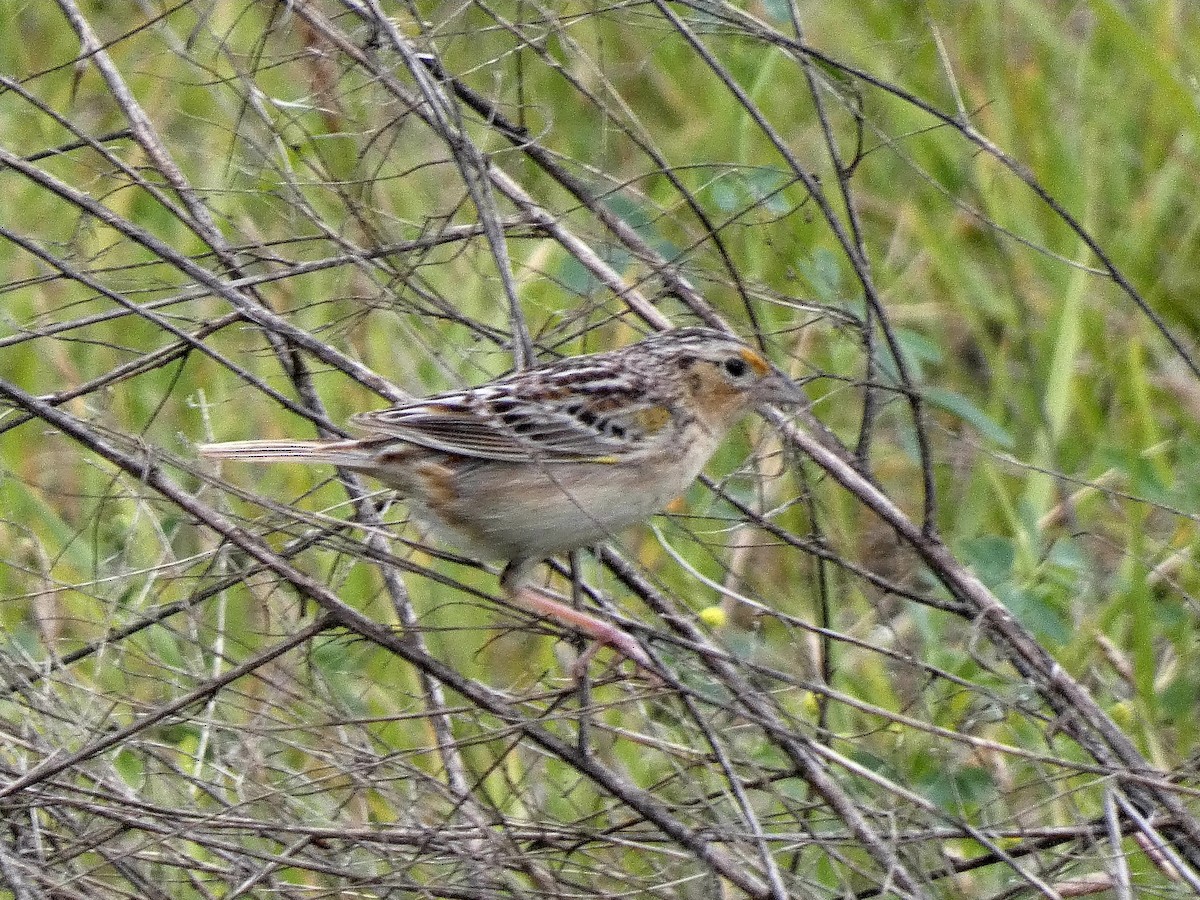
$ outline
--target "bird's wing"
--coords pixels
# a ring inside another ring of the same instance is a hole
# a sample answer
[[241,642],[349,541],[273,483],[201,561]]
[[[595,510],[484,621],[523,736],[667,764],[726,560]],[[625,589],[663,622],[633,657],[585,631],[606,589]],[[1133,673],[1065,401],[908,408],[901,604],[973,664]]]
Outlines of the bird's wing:
[[671,409],[650,399],[623,397],[616,403],[611,397],[523,395],[508,385],[499,383],[355,416],[352,420],[357,427],[456,455],[499,461],[523,462],[532,460],[553,461],[608,462],[643,449],[655,434],[672,421]]

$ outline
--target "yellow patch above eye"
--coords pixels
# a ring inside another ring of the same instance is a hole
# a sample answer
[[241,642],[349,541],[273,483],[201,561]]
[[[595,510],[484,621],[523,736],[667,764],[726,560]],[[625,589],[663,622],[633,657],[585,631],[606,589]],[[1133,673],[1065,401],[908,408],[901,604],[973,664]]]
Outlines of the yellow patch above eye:
[[739,355],[748,363],[758,376],[764,376],[771,370],[771,366],[758,354],[754,351],[748,348],[743,348],[739,350]]

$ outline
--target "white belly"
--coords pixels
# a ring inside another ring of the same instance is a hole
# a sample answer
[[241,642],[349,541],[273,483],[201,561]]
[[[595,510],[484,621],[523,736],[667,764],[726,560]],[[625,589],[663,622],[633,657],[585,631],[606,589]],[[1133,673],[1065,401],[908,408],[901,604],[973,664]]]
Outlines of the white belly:
[[481,559],[539,559],[606,541],[629,526],[644,521],[661,510],[689,487],[715,447],[693,446],[693,452],[653,466],[649,472],[638,466],[597,463],[561,463],[545,466],[486,463],[463,472],[455,478],[455,501],[447,506],[443,514],[437,516],[426,505],[414,502],[413,510],[464,551]]

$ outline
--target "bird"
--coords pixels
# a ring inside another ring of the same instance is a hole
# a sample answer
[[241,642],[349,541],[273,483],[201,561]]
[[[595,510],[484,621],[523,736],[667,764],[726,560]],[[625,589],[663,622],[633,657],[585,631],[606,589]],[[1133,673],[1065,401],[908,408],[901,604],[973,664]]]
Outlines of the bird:
[[800,387],[749,344],[726,332],[699,326],[664,330],[620,349],[557,359],[483,384],[352,416],[351,423],[363,437],[326,440],[248,440],[198,445],[202,457],[241,461],[328,464],[370,476],[398,492],[414,515],[442,539],[474,559],[506,562],[499,584],[511,600],[533,613],[580,631],[653,673],[656,668],[645,649],[624,628],[562,603],[529,585],[538,564],[551,557],[595,545],[658,513],[689,487],[733,427],[748,412],[764,406],[787,406],[803,402]]

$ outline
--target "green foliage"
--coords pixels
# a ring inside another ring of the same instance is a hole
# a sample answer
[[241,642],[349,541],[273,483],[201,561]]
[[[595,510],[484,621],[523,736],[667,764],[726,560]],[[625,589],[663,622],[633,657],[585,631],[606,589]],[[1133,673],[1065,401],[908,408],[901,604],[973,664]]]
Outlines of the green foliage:
[[[535,141],[743,334],[761,331],[773,359],[804,380],[817,418],[853,448],[861,437],[868,377],[875,401],[868,461],[875,481],[919,520],[925,481],[908,388],[926,415],[937,530],[1022,625],[1089,689],[1156,766],[1178,769],[1196,744],[1200,394],[1178,352],[1058,211],[950,123],[825,61],[810,69],[840,158],[831,160],[802,65],[740,20],[673,4],[774,131],[770,136],[679,31],[648,7],[532,9],[528,4],[397,7],[398,26]],[[346,603],[425,645],[454,671],[506,694],[524,719],[591,753],[705,835],[749,834],[746,809],[787,837],[769,845],[795,890],[828,897],[870,888],[870,860],[816,797],[760,717],[735,712],[740,697],[613,572],[585,560],[582,581],[647,628],[675,634],[654,643],[695,704],[623,678],[578,695],[562,676],[568,640],[497,604],[495,571],[445,554],[399,506],[387,509],[388,541],[418,623],[406,629],[331,469],[212,467],[196,462],[193,441],[316,434],[313,424],[281,403],[307,399],[262,331],[240,320],[176,266],[11,168],[4,170],[5,228],[43,248],[59,267],[1,240],[0,379],[54,400],[125,447],[143,446],[199,499],[239,522]],[[268,3],[183,6],[148,25],[144,5],[95,4],[86,11],[169,156],[229,249],[226,259],[191,225],[181,196],[128,136],[104,142],[126,169],[91,148],[64,150],[36,165],[226,281],[261,278],[253,299],[415,396],[487,380],[511,368],[510,318],[490,249],[478,233],[404,252],[394,247],[479,220],[455,157],[375,75]],[[737,431],[710,466],[724,497],[698,484],[660,528],[619,536],[623,555],[684,621],[720,604],[732,621],[711,631],[788,727],[859,764],[835,776],[869,815],[915,831],[947,822],[1078,825],[1104,812],[1093,764],[978,624],[936,607],[953,603],[927,566],[845,491],[756,422]],[[333,627],[61,776],[81,792],[131,792],[148,805],[234,821],[255,871],[316,891],[357,890],[397,871],[427,887],[465,862],[414,863],[366,841],[312,867],[283,855],[358,828],[499,821],[521,834],[503,885],[516,896],[548,871],[613,895],[693,879],[714,896],[728,887],[674,844],[641,844],[643,821],[571,763],[530,744],[518,726],[447,690],[451,734],[434,731],[428,683],[394,655]],[[1076,220],[1190,353],[1197,327],[1200,14],[1181,3],[802,3],[804,43],[974,126]],[[9,777],[92,744],[300,632],[316,611],[183,510],[40,422],[0,415],[0,642],[10,682],[0,713],[29,730],[3,753]],[[645,327],[591,265],[497,194],[522,308],[542,358],[629,343]],[[89,137],[130,125],[58,12],[0,3],[0,69]],[[680,323],[696,318],[667,279],[478,114],[457,106],[467,136],[618,277]],[[160,839],[204,872],[190,888],[166,862],[178,896],[201,896],[228,863],[222,852],[115,819],[137,837],[84,860],[70,875],[115,885],[123,852]],[[10,89],[0,93],[0,146],[29,158],[78,136]],[[374,391],[309,353],[296,353],[333,423],[385,402]],[[990,869],[937,896],[984,896],[1008,890],[1011,870]],[[858,272],[803,181],[811,177],[867,264]],[[788,3],[741,4],[783,35],[794,35]],[[238,817],[333,831],[265,837]],[[172,327],[196,340],[164,362],[124,371],[179,341]],[[1175,889],[1140,859],[1134,869],[1146,893]],[[124,313],[123,303],[176,300],[149,317]],[[943,848],[927,841],[909,857],[937,869]],[[292,557],[288,545],[322,527],[329,533]],[[386,72],[412,87],[398,56],[384,54]],[[447,740],[463,766],[462,784],[447,775]],[[348,27],[357,45],[379,54],[364,26]],[[844,858],[794,836],[823,834]],[[887,783],[910,790],[934,809],[913,807]],[[860,324],[875,321],[870,367]],[[747,508],[777,529],[745,527]],[[48,812],[38,827],[68,833]]]

